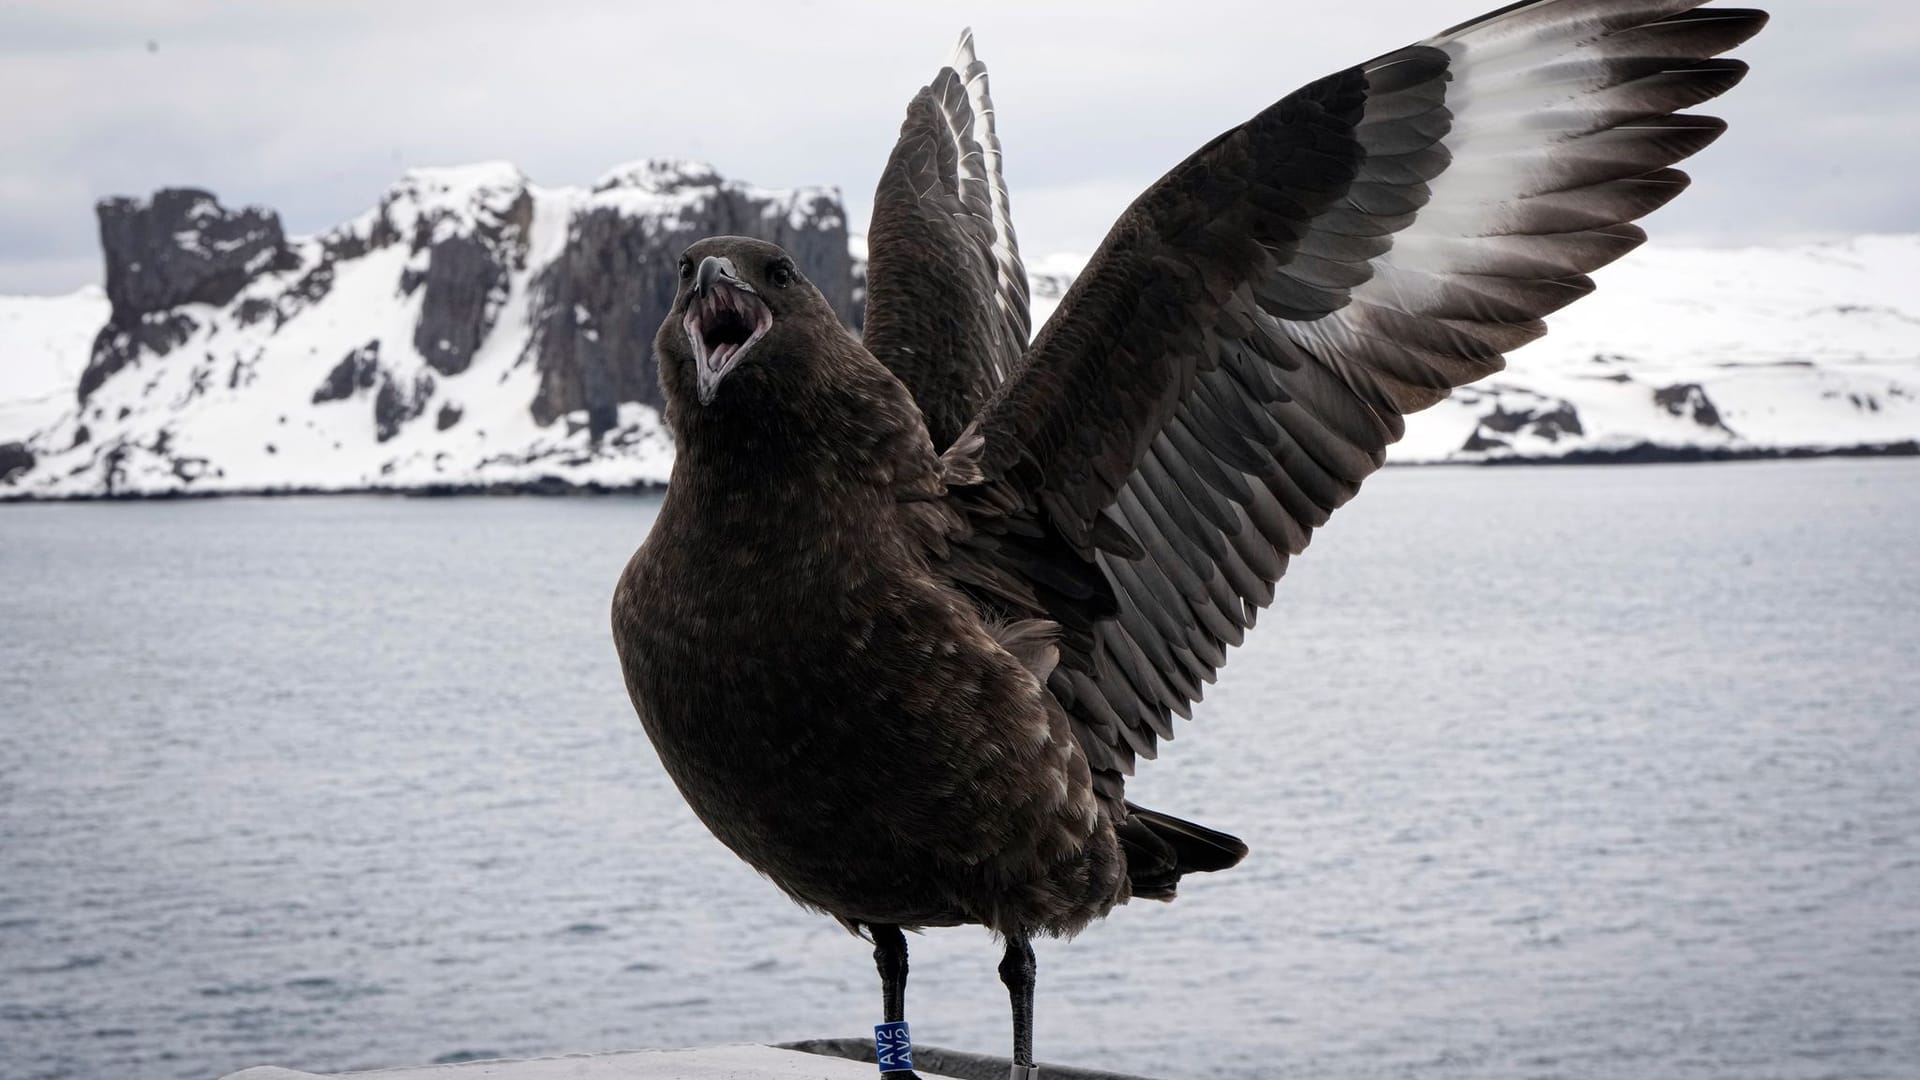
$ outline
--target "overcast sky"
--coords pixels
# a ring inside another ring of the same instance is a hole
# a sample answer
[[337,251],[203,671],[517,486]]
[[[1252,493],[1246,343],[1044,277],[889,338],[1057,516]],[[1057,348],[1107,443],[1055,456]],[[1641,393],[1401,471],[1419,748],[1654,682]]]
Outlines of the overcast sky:
[[[92,202],[169,185],[205,186],[228,203],[272,206],[292,233],[318,232],[369,208],[404,167],[505,158],[543,185],[584,185],[618,162],[661,155],[705,158],[727,175],[770,186],[825,183],[843,188],[858,232],[906,102],[941,62],[961,26],[972,25],[992,77],[1017,228],[1028,256],[1090,249],[1137,191],[1208,138],[1302,83],[1498,6],[1498,0],[986,3],[711,0],[593,3],[570,0],[257,0],[253,2],[7,0],[0,20],[0,292],[59,292],[100,277]],[[1695,189],[1650,222],[1657,241],[1727,245],[1920,228],[1920,10],[1908,0],[1775,0],[1772,27],[1741,52],[1755,73],[1712,110],[1734,123],[1728,137],[1691,163]]]

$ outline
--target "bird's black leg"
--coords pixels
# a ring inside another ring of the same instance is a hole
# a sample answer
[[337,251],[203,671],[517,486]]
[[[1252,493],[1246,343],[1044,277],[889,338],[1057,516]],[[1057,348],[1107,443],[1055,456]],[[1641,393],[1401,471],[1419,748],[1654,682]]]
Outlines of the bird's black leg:
[[1014,1046],[1010,1080],[1038,1080],[1040,1074],[1033,1061],[1033,998],[1037,966],[1034,953],[1026,935],[1008,936],[1006,948],[999,970],[1000,977],[1008,988],[1011,1002],[1014,1039]]
[[882,981],[883,995],[883,1020],[888,1023],[904,1021],[904,996],[908,967],[908,953],[904,933],[896,926],[873,925],[870,930],[875,946],[873,955]]
[[[904,1023],[904,998],[908,967],[908,952],[904,933],[895,925],[870,925],[869,929],[875,946],[873,955],[882,981],[884,1025]],[[909,1069],[886,1072],[882,1074],[900,1080],[918,1080],[917,1075]],[[877,1041],[876,1052],[882,1051]]]

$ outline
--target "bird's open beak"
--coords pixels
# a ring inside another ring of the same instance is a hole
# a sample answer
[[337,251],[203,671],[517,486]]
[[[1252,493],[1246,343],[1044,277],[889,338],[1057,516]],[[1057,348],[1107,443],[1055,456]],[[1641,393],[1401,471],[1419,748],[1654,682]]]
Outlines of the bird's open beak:
[[724,377],[737,366],[743,356],[772,326],[772,314],[750,286],[739,278],[730,259],[710,255],[700,263],[683,324],[693,351],[697,373],[698,396],[702,405],[711,404]]

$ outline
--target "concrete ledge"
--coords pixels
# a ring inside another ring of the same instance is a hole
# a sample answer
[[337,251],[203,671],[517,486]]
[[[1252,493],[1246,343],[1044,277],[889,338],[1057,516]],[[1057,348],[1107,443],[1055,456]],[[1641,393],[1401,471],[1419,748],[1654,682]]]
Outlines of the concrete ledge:
[[[331,1080],[344,1076],[377,1080],[878,1080],[873,1065],[778,1047],[743,1045],[673,1050],[646,1050],[518,1060],[496,1060],[388,1069],[327,1076],[269,1066],[254,1067],[230,1074],[222,1080]],[[931,1080],[941,1074],[922,1070],[921,1077]]]
[[[928,1045],[916,1044],[912,1050],[917,1072],[924,1078],[949,1078],[953,1080],[1007,1080],[1012,1062],[1009,1058],[974,1054]],[[856,1038],[810,1040],[781,1044],[782,1048],[854,1060],[872,1066],[875,1061],[875,1051],[871,1041]],[[1147,1080],[1137,1076],[1084,1069],[1039,1062],[1040,1080]],[[878,1073],[869,1074],[870,1080],[877,1080]]]
[[[641,1050],[517,1060],[490,1060],[323,1075],[271,1066],[254,1067],[227,1075],[221,1080],[338,1080],[349,1077],[370,1080],[876,1080],[873,1043],[861,1038],[808,1040],[779,1046],[739,1045],[667,1050]],[[913,1054],[921,1080],[1007,1080],[1010,1059],[965,1053],[933,1046],[915,1045]],[[1041,1063],[1041,1080],[1145,1080],[1138,1077]]]

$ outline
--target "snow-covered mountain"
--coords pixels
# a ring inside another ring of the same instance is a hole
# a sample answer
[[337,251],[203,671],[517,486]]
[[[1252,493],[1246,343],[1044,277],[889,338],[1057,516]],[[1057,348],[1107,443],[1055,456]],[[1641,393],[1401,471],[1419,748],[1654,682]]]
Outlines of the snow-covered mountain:
[[[1845,242],[1737,250],[1692,250],[1649,245],[1596,275],[1596,293],[1548,318],[1548,336],[1509,355],[1508,369],[1409,419],[1405,438],[1389,450],[1389,460],[1404,463],[1515,461],[1636,461],[1847,452],[1920,453],[1920,235],[1861,236]],[[1085,260],[1057,255],[1036,263],[1032,272],[1036,326],[1049,314]]]
[[[227,210],[205,192],[165,191],[148,202],[109,199],[100,209],[108,284],[63,298],[0,298],[0,498],[255,491],[621,486],[664,481],[672,461],[649,344],[674,290],[674,253],[697,237],[722,231],[756,234],[786,246],[856,327],[865,272],[861,237],[849,238],[839,196],[828,189],[766,190],[727,180],[695,162],[650,162],[614,169],[589,189],[537,187],[508,165],[415,170],[396,183],[373,210],[319,237],[286,239],[270,210]],[[1840,243],[1734,251],[1646,248],[1600,274],[1598,294],[1552,317],[1549,337],[1514,354],[1507,371],[1412,419],[1393,461],[1623,460],[1916,449],[1920,426],[1920,236],[1871,236]],[[1084,262],[1065,254],[1031,260],[1036,326],[1043,322]]]
[[1549,335],[1510,356],[1508,371],[1417,417],[1398,453],[1400,459],[1649,457],[1886,449],[1914,453],[1920,425],[1920,236],[1864,236],[1842,243],[1725,251],[1646,249],[1597,274],[1598,292],[1549,319]]
[[674,295],[678,251],[714,232],[756,235],[783,245],[849,321],[857,318],[844,208],[831,189],[768,190],[726,180],[702,163],[654,161],[615,168],[588,189],[539,187],[505,163],[410,171],[372,209],[320,237],[287,238],[271,210],[228,210],[206,191],[165,190],[149,201],[109,199],[98,207],[106,262],[106,293],[0,303],[0,498],[253,491],[624,485],[664,481],[671,463],[650,342]]

